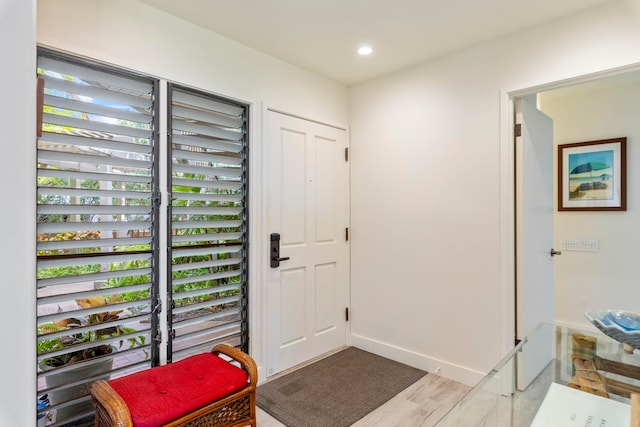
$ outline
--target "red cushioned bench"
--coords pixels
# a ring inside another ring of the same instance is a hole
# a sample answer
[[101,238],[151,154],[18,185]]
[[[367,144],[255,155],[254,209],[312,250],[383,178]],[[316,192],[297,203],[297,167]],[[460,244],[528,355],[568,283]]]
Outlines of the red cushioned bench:
[[[255,393],[257,378],[257,369],[254,361],[249,355],[225,344],[220,344],[215,346],[211,352],[188,357],[180,361],[156,367],[108,381],[95,381],[92,386],[91,395],[96,407],[96,427],[116,427],[203,426],[217,427],[256,426]],[[231,359],[234,364],[218,355],[222,354]]]

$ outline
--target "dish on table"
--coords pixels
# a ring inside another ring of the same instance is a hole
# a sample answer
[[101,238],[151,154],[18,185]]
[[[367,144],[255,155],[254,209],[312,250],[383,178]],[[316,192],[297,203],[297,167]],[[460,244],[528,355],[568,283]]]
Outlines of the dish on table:
[[601,310],[603,311],[587,312],[584,313],[588,320],[602,332],[606,335],[621,343],[626,344],[635,349],[640,349],[640,315],[630,312],[619,310]]
[[640,330],[640,315],[631,312],[616,310],[609,310],[609,316],[613,322],[619,325],[628,330]]

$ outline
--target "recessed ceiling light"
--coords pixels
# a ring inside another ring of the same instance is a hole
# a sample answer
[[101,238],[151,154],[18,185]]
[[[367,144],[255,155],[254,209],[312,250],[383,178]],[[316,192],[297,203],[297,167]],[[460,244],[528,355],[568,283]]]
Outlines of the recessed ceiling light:
[[358,49],[358,54],[363,55],[370,55],[373,51],[373,49],[369,46],[363,46]]

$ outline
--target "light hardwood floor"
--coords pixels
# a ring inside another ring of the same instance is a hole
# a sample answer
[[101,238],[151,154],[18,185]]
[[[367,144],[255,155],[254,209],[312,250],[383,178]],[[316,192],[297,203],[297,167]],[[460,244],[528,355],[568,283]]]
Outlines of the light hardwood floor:
[[[441,418],[469,391],[470,387],[433,374],[428,374],[375,410],[354,424],[353,427],[401,427],[431,427]],[[257,412],[257,421],[258,427],[280,427],[285,426],[258,407]]]

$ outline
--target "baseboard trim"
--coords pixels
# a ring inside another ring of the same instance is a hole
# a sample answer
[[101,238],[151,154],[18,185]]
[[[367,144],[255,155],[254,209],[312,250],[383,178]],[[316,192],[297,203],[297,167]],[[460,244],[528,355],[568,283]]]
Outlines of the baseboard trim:
[[436,373],[439,375],[461,383],[466,385],[473,386],[479,382],[485,375],[484,373],[447,362],[429,356],[356,334],[350,334],[350,339],[351,345],[361,349],[408,365],[432,373]]

